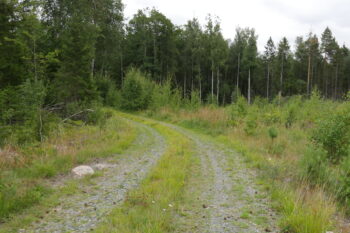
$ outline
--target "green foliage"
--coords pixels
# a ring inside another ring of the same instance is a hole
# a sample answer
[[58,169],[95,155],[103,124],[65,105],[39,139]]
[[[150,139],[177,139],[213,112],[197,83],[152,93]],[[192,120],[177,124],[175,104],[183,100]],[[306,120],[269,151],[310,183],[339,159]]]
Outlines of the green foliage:
[[206,104],[210,105],[217,106],[218,102],[217,104],[217,96],[215,94],[211,95],[213,94],[208,94],[207,98],[206,99]]
[[250,117],[246,120],[244,130],[247,135],[254,135],[256,132],[256,130],[258,126],[257,121],[254,117]]
[[246,100],[243,96],[239,96],[237,99],[236,103],[231,105],[231,107],[230,116],[231,120],[235,120],[237,118],[242,118],[246,116],[248,112],[248,105]]
[[340,166],[339,186],[338,197],[348,205],[350,204],[350,158],[348,155],[348,157],[344,159]]
[[329,165],[327,161],[327,153],[323,149],[312,146],[310,146],[305,152],[300,163],[301,163],[302,172],[302,176],[306,178],[309,182],[315,185],[318,184],[329,184]]
[[28,80],[21,85],[15,88],[9,87],[0,91],[0,127],[3,127],[6,133],[0,134],[0,146],[7,140],[15,144],[21,144],[41,139],[43,132],[43,128],[48,118],[43,116],[42,108],[44,103],[44,99],[46,94],[46,89],[40,81],[34,82]]
[[232,91],[231,99],[232,103],[236,103],[242,95],[240,91],[240,89],[234,88],[233,93]]
[[135,69],[131,69],[126,75],[122,88],[122,103],[121,107],[126,110],[130,110],[133,111],[137,110],[148,109],[147,108],[151,102],[152,95],[153,89],[153,84],[148,80],[146,78],[141,72]]
[[277,138],[278,134],[277,130],[275,129],[277,128],[271,127],[268,129],[268,134],[272,141],[276,138]]
[[[96,126],[74,127],[63,129],[68,134],[62,134],[56,138],[59,139],[52,142],[47,142],[33,146],[24,146],[19,149],[22,154],[17,154],[19,160],[25,159],[25,162],[9,164],[9,166],[0,162],[0,223],[12,214],[19,213],[25,209],[42,202],[43,198],[47,197],[52,193],[45,180],[59,174],[68,173],[72,167],[80,163],[90,162],[98,157],[102,158],[116,153],[120,153],[130,146],[136,136],[135,131],[130,125],[116,117],[112,111],[103,109],[98,114],[104,113],[105,119],[103,130],[103,134],[101,134],[101,125]],[[69,152],[65,151],[58,151],[57,146],[70,148]],[[79,146],[73,142],[79,140]],[[55,190],[56,195],[59,190]],[[84,144],[83,148],[80,143]]]
[[345,108],[328,116],[323,120],[318,123],[317,127],[313,133],[312,138],[315,143],[323,148],[327,153],[327,158],[334,163],[338,163],[341,159],[349,155],[350,137],[350,109],[348,105]]
[[294,107],[293,105],[292,108],[291,106],[287,112],[287,115],[285,123],[285,127],[288,128],[290,128],[292,125],[296,120],[296,111]]
[[150,104],[152,109],[155,110],[156,110],[162,107],[167,106],[171,103],[172,93],[171,84],[170,79],[161,85],[159,84],[154,85],[154,88],[152,89],[146,90],[150,92],[152,91],[151,95],[151,102]]
[[108,106],[115,107],[120,107],[121,101],[121,97],[120,92],[117,88],[115,83],[110,77],[106,76],[101,76],[103,77],[96,77],[96,81],[97,89],[101,97],[104,104]]
[[270,126],[271,125],[280,123],[282,118],[280,111],[276,111],[275,109],[272,110],[267,112],[263,114],[262,119],[263,117],[263,121],[266,125]]
[[38,203],[42,199],[44,195],[49,194],[50,190],[40,185],[35,186],[23,193],[17,193],[20,189],[19,184],[13,184],[10,186],[6,186],[2,184],[0,179],[0,219],[7,217],[9,213],[19,211],[32,205]]
[[199,108],[201,105],[200,93],[197,91],[192,91],[191,94],[190,102],[188,107],[191,109],[195,110]]

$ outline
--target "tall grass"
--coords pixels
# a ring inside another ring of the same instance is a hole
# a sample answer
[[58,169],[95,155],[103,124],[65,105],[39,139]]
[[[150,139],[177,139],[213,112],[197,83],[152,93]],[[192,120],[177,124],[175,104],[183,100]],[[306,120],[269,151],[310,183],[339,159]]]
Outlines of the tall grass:
[[0,159],[0,220],[4,221],[11,214],[17,213],[40,202],[43,198],[48,196],[52,191],[45,181],[57,175],[68,172],[73,166],[90,161],[95,158],[109,156],[116,153],[120,153],[128,147],[134,139],[136,135],[135,130],[126,122],[115,115],[106,121],[106,125],[103,130],[98,126],[73,126],[61,128],[61,132],[44,143],[25,147],[9,147],[4,150]]

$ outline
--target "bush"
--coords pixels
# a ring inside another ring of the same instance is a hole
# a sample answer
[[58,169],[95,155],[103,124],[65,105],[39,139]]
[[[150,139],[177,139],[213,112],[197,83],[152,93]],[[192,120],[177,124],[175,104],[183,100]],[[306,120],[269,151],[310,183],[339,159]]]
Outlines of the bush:
[[42,116],[42,110],[44,103],[44,99],[46,95],[46,89],[41,81],[35,82],[28,80],[16,87],[11,87],[0,90],[0,126],[2,133],[0,133],[0,144],[4,144],[5,140],[14,144],[22,144],[40,139],[43,121]]
[[119,106],[120,108],[121,100],[121,94],[119,90],[118,90],[114,81],[108,77],[106,76],[102,76],[104,77],[97,77],[96,80],[97,89],[105,105],[118,108]]
[[153,86],[151,82],[147,80],[145,76],[139,71],[132,68],[126,75],[125,81],[124,81],[121,94],[122,98],[122,102],[121,107],[126,110],[131,110],[131,111],[147,109],[151,101],[153,90]]
[[341,159],[348,155],[350,143],[350,108],[348,107],[343,110],[335,113],[327,117],[323,120],[319,122],[317,127],[314,131],[312,137],[313,141],[318,145],[322,147],[327,153],[328,159],[334,163],[338,163]]
[[244,130],[247,135],[254,135],[256,131],[257,126],[257,122],[255,118],[250,118],[246,121]]
[[247,115],[248,111],[248,105],[246,100],[243,96],[239,96],[235,104],[232,104],[230,110],[230,117],[231,121],[235,121],[238,118],[243,118]]
[[338,191],[339,189],[338,196],[338,197],[348,205],[350,204],[350,157],[347,157],[342,163],[340,167],[339,186]]
[[286,116],[285,126],[286,128],[290,128],[292,125],[296,120],[296,110],[294,106],[293,106],[289,108],[287,112],[287,118]]
[[310,183],[315,185],[318,184],[322,184],[329,183],[329,166],[327,162],[327,153],[323,149],[312,146],[310,146],[306,151],[302,159],[301,160],[302,176],[307,179]]
[[162,85],[160,85],[156,84],[152,92],[151,102],[150,104],[152,109],[155,110],[160,109],[158,108],[163,107],[169,105],[171,101],[172,93],[170,80],[168,80]]
[[199,91],[192,91],[191,94],[190,105],[190,109],[194,110],[198,109],[201,105],[201,102],[200,95]]
[[206,97],[206,102],[208,105],[212,105],[216,106],[218,104],[217,101],[217,96],[215,94],[211,95],[213,94],[208,94],[207,99]]
[[269,128],[268,132],[270,139],[271,137],[272,143],[274,140],[278,135],[278,134],[277,130],[273,127]]

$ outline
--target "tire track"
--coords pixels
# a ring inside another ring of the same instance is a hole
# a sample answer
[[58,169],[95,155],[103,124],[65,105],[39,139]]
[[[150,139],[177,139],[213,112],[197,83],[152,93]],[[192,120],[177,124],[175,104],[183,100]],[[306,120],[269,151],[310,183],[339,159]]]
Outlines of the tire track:
[[[240,155],[222,145],[219,145],[188,130],[169,124],[165,124],[190,138],[195,143],[197,154],[200,160],[200,174],[202,181],[195,180],[191,185],[195,186],[197,190],[191,190],[190,195],[193,199],[190,201],[191,205],[186,208],[184,217],[179,216],[179,222],[181,226],[177,232],[208,232],[212,233],[235,232],[279,232],[276,226],[276,214],[271,210],[269,201],[266,197],[266,194],[255,184],[256,176],[253,171],[247,168]],[[194,193],[198,193],[197,197],[191,194]]]
[[61,204],[44,216],[42,220],[33,224],[27,229],[20,230],[20,232],[48,232],[52,233],[57,232],[87,232],[93,230],[98,223],[114,208],[118,205],[122,204],[128,191],[135,188],[155,164],[160,156],[164,153],[166,146],[165,139],[154,129],[146,125],[128,120],[141,131],[131,148],[124,153],[108,160],[108,163],[114,166],[104,170],[102,176],[93,178],[94,185],[81,185],[82,192],[69,196],[64,196],[60,202]]

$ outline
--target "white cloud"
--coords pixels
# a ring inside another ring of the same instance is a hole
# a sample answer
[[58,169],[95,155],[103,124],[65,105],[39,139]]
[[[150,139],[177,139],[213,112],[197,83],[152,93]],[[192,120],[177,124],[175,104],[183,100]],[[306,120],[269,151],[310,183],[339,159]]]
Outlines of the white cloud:
[[261,0],[234,0],[230,1],[226,0],[207,1],[195,0],[128,0],[124,1],[125,7],[125,16],[130,19],[138,10],[148,7],[154,7],[171,19],[174,24],[180,25],[185,24],[190,18],[197,17],[204,26],[206,15],[210,14],[218,16],[221,20],[221,25],[225,38],[233,39],[235,34],[235,29],[237,26],[244,27],[254,27],[259,36],[258,43],[259,50],[262,51],[266,42],[271,35],[276,44],[283,36],[287,37],[293,48],[296,36],[305,35],[311,30],[320,36],[326,26],[329,26],[333,32],[340,45],[345,44],[350,45],[350,5],[347,0]]

